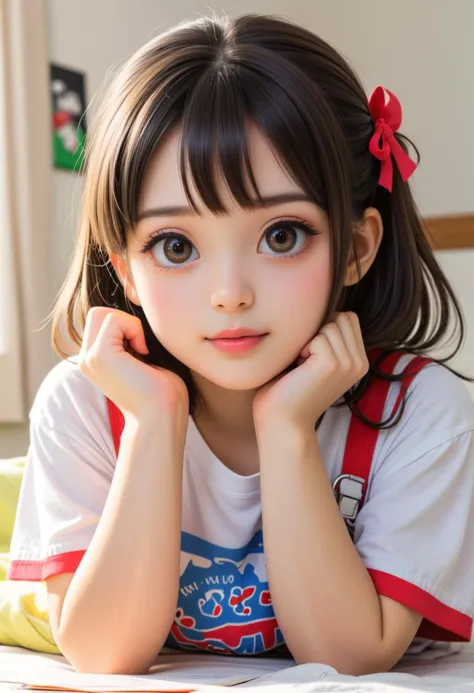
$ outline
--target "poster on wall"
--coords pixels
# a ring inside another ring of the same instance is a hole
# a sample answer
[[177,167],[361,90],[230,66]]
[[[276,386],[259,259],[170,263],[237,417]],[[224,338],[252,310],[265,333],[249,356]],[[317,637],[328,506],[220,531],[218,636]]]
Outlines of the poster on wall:
[[86,124],[85,111],[86,107],[85,90],[85,77],[83,73],[52,64],[50,68],[50,79],[52,103],[53,157],[55,167],[70,170],[79,171],[84,155],[84,147],[86,132]]

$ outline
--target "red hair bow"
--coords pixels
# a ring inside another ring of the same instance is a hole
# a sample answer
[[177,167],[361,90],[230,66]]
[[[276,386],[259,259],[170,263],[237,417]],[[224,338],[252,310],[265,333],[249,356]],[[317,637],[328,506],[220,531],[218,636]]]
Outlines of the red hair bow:
[[[375,122],[375,131],[369,142],[369,149],[372,155],[381,161],[379,184],[392,192],[393,170],[392,155],[398,167],[403,181],[407,181],[418,166],[408,155],[394,137],[394,133],[399,129],[402,119],[402,109],[400,103],[395,95],[381,86],[377,86],[370,96],[369,103],[369,110]],[[385,91],[388,95],[388,100],[386,101]]]

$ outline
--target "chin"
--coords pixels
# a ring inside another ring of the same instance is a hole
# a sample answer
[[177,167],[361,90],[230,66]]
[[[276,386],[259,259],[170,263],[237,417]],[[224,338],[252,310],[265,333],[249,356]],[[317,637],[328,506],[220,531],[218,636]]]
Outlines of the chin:
[[226,390],[233,391],[255,391],[265,384],[266,380],[263,383],[261,379],[253,379],[245,380],[241,378],[235,380],[231,379],[223,379],[221,380],[213,379],[212,382],[219,387]]
[[204,373],[200,372],[199,375],[218,387],[226,390],[237,391],[255,391],[267,382],[261,377],[250,376],[246,377],[241,375],[237,375],[233,377],[229,374]]
[[256,374],[254,367],[245,374],[245,368],[232,370],[229,365],[220,372],[212,371],[203,372],[202,370],[194,369],[197,374],[220,388],[233,391],[255,391],[266,384],[274,378],[285,371],[289,367],[284,365],[281,369],[266,371],[261,367]]

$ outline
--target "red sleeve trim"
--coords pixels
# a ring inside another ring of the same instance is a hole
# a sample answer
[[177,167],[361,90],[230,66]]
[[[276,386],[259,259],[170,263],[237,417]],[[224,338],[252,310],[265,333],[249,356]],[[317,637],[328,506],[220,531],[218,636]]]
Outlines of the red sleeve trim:
[[8,569],[7,579],[12,580],[35,581],[43,581],[55,575],[66,573],[74,573],[79,565],[85,553],[85,550],[79,550],[51,556],[44,560],[40,561],[11,560]]
[[423,616],[423,620],[416,636],[438,641],[457,642],[469,642],[471,639],[473,619],[468,615],[447,606],[427,592],[415,585],[396,576],[381,571],[368,569],[368,571],[379,594],[390,598],[403,604]]

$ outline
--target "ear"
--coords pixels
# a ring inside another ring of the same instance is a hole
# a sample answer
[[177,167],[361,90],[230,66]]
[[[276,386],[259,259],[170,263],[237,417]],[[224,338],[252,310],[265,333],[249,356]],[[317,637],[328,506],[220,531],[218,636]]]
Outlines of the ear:
[[381,243],[383,235],[383,224],[381,216],[378,210],[372,207],[365,210],[362,222],[357,225],[354,230],[353,244],[357,258],[355,258],[352,251],[346,273],[345,286],[350,286],[358,283],[369,270],[375,259]]
[[133,279],[126,260],[126,256],[118,254],[110,254],[110,260],[118,277],[124,288],[124,292],[129,301],[139,306],[141,305],[133,280]]

